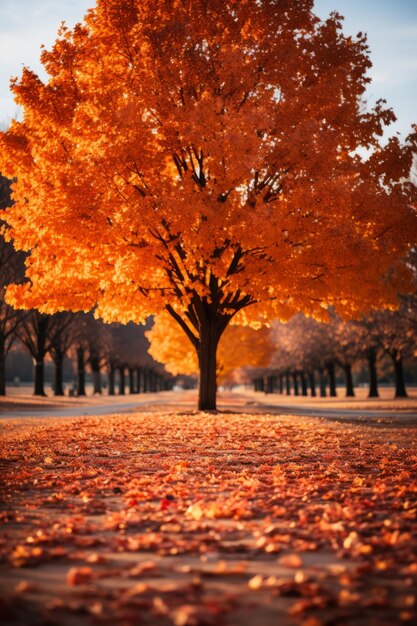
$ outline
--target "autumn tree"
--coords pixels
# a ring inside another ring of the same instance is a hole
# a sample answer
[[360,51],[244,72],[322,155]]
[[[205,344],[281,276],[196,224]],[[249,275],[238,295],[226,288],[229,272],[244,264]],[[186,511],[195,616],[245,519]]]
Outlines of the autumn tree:
[[219,382],[223,384],[233,380],[233,374],[237,368],[244,366],[259,367],[267,367],[270,363],[273,350],[273,341],[271,332],[269,328],[265,327],[256,330],[249,327],[230,325],[226,330],[219,344],[217,370]]
[[76,314],[75,327],[76,331],[74,341],[71,350],[71,355],[75,361],[76,369],[76,392],[78,396],[86,396],[86,368],[89,358],[89,353],[88,349],[90,331],[88,322],[90,317],[81,312]]
[[87,348],[87,355],[86,359],[91,369],[93,377],[93,394],[102,394],[102,384],[101,371],[108,362],[111,349],[111,333],[109,327],[101,321],[96,319],[91,314],[86,317],[86,326],[87,334],[85,338],[85,344]]
[[93,394],[102,394],[102,380],[101,376],[102,370],[108,363],[112,347],[111,334],[110,327],[94,317],[93,312],[87,314],[79,313],[75,316],[73,327],[72,357],[76,363],[77,375],[77,395],[82,396],[86,395],[86,369],[88,366],[91,370],[93,382]]
[[17,335],[22,344],[24,345],[32,357],[34,365],[34,395],[45,396],[44,383],[44,366],[46,357],[54,345],[56,346],[60,340],[59,338],[65,331],[72,319],[71,315],[63,315],[60,313],[53,315],[42,314],[37,309],[24,316],[20,325],[17,330]]
[[126,390],[126,372],[128,376],[129,393],[149,391],[155,387],[154,378],[157,374],[156,370],[161,370],[160,365],[156,363],[148,353],[149,342],[145,335],[152,323],[149,319],[143,327],[133,323],[125,325],[115,324],[110,327],[112,340],[109,361],[109,393],[114,394],[115,384],[115,372],[119,371],[119,394],[124,394]]
[[[282,341],[277,344],[275,344],[271,360],[271,366],[275,371],[278,378],[278,392],[283,393],[285,388],[287,395],[290,395],[291,391],[290,370],[294,367],[294,361],[291,354]],[[276,324],[272,326],[274,332],[275,342],[277,338],[277,326]],[[259,387],[264,387],[262,382]]]
[[[396,310],[375,311],[356,321],[343,321],[332,313],[329,323],[321,323],[301,315],[297,315],[285,324],[274,322],[273,326],[276,345],[271,364],[281,374],[287,375],[292,372],[294,380],[294,391],[297,395],[298,382],[294,374],[299,373],[300,381],[303,370],[311,377],[316,370],[319,374],[320,396],[326,396],[325,370],[327,370],[329,386],[331,391],[331,366],[338,366],[344,371],[346,387],[346,397],[354,396],[352,369],[353,364],[358,361],[367,361],[369,370],[369,397],[378,397],[377,372],[377,359],[385,354],[390,357],[393,364],[396,390],[395,397],[406,397],[406,392],[404,383],[403,360],[415,354],[417,345],[417,334],[413,319],[414,312],[412,306],[414,294],[400,298],[400,307]],[[311,388],[314,396],[315,385],[313,381]],[[335,393],[335,379],[332,385]]]
[[64,396],[63,371],[64,360],[77,337],[77,316],[70,312],[61,312],[54,315],[54,325],[52,338],[50,342],[49,352],[55,365],[54,396]]
[[[274,340],[274,348],[271,360],[271,366],[276,371],[279,378],[279,392],[283,394],[284,388],[288,396],[291,394],[291,374],[294,382],[294,376],[297,377],[297,372],[301,369],[305,370],[306,361],[304,351],[306,344],[299,342],[298,331],[294,332],[296,326],[301,316],[295,316],[287,325],[277,321],[272,322],[272,328]],[[255,389],[264,390],[265,384],[258,378],[255,382]],[[297,383],[294,387],[294,393],[297,389]]]
[[342,19],[337,13],[322,22],[313,14],[313,0],[190,0],[156,3],[149,0],[101,0],[72,31],[63,27],[53,48],[42,53],[46,82],[26,67],[11,88],[25,115],[0,138],[0,168],[18,180],[13,184],[15,205],[7,214],[8,234],[18,248],[29,252],[26,284],[8,290],[9,300],[19,306],[38,307],[43,313],[66,309],[87,310],[97,306],[97,313],[108,321],[140,322],[165,308],[178,323],[196,350],[200,372],[199,409],[216,408],[216,349],[230,320],[244,324],[275,318],[287,319],[299,310],[320,316],[329,304],[348,317],[372,306],[390,305],[405,288],[407,270],[399,262],[417,235],[414,184],[408,182],[415,136],[402,146],[396,136],[381,145],[380,137],[395,115],[380,100],[372,110],[362,103],[371,64],[365,36],[349,37],[342,33]]
[[414,247],[408,257],[407,262],[412,269],[413,279],[413,289],[411,293],[401,296],[401,313],[410,341],[411,346],[414,352],[414,356],[417,356],[417,247]]
[[286,378],[286,388],[288,394],[290,385],[287,377],[292,373],[294,392],[298,396],[298,375],[299,373],[302,390],[306,389],[306,381],[302,380],[307,377],[310,387],[312,396],[316,396],[316,372],[318,373],[319,391],[321,397],[326,396],[326,372],[328,375],[328,379],[331,395],[335,395],[334,365],[335,359],[333,330],[330,323],[321,323],[310,317],[298,314],[285,324],[277,323],[273,324],[276,347],[272,363],[283,372]]
[[406,301],[404,301],[400,309],[396,311],[391,311],[387,310],[374,312],[365,318],[362,323],[368,330],[372,341],[390,358],[393,367],[395,387],[395,398],[403,398],[407,397],[404,375],[404,359],[413,355],[416,350],[417,344],[417,335],[411,325],[408,317]]
[[363,357],[364,347],[370,344],[369,337],[361,326],[353,322],[344,322],[337,318],[333,320],[334,332],[334,352],[337,362],[343,370],[345,378],[346,397],[355,397],[352,370],[354,363]]

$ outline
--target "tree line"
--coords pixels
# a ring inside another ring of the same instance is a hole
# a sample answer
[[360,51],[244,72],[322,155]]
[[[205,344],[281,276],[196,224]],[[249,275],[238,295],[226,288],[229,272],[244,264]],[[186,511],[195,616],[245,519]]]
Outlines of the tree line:
[[408,397],[404,377],[404,361],[417,355],[417,293],[400,298],[400,307],[396,310],[375,311],[355,321],[344,321],[331,312],[329,323],[322,323],[301,314],[294,317],[287,324],[273,323],[273,329],[276,346],[268,368],[252,372],[251,379],[255,390],[308,396],[336,396],[336,376],[339,371],[344,377],[346,398],[355,396],[352,371],[357,366],[366,364],[368,384],[368,397],[378,397],[378,367],[385,357],[391,364],[395,387],[395,398]]
[[[70,392],[82,397],[86,395],[86,375],[88,370],[92,373],[93,394],[101,394],[103,390],[103,374],[106,374],[108,395],[131,393],[143,393],[168,389],[172,383],[172,377],[167,375],[162,365],[154,361],[147,352],[148,342],[144,334],[146,329],[134,324],[125,325],[108,325],[94,318],[92,314],[64,312],[49,315],[40,313],[36,310],[18,312],[8,318],[8,324],[2,323],[0,329],[2,350],[0,354],[0,395],[6,395],[6,357],[11,349],[21,346],[30,354],[34,365],[34,395],[45,396],[45,381],[44,372],[46,359],[50,359],[54,365],[54,377],[53,388],[55,396],[64,396],[63,364],[66,358],[70,359],[75,363],[76,381]],[[3,301],[0,306],[7,308],[7,304]]]

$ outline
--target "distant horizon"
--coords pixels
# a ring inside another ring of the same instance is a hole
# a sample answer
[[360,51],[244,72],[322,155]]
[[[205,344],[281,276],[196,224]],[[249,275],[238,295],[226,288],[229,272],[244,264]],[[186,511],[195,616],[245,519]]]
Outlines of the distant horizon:
[[[412,130],[411,125],[417,123],[417,3],[413,0],[397,0],[394,7],[392,0],[315,0],[314,11],[323,20],[334,10],[345,16],[344,32],[354,35],[361,31],[367,33],[373,66],[369,73],[372,81],[367,90],[366,99],[371,106],[380,98],[386,99],[389,107],[393,108],[398,120],[395,124],[390,125],[387,131],[389,135],[399,132],[404,139]],[[42,45],[49,49],[55,40],[61,21],[65,21],[70,28],[82,20],[87,10],[96,4],[90,0],[75,0],[69,4],[66,0],[39,0],[34,3],[30,0],[2,0],[0,7],[0,127],[7,127],[11,120],[19,114],[19,107],[14,103],[9,87],[10,78],[16,76],[20,77],[23,66],[28,66],[44,79],[46,75],[39,60]]]

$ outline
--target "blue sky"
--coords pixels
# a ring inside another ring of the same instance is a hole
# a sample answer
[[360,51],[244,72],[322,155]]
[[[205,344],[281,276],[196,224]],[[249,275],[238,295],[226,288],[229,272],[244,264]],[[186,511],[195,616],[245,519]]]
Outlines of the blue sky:
[[[345,33],[354,34],[360,31],[367,31],[373,65],[371,76],[373,81],[368,90],[368,99],[371,104],[379,97],[385,97],[397,114],[398,122],[392,129],[401,132],[404,136],[409,132],[411,123],[417,123],[417,0],[315,0],[315,12],[322,18],[327,16],[333,9],[345,16]],[[18,0],[0,0],[0,126],[4,126],[18,113],[9,91],[9,80],[11,76],[20,75],[23,66],[27,65],[37,72],[42,72],[39,61],[40,44],[51,47],[62,19],[70,26],[81,20],[85,12],[92,4],[92,0]]]

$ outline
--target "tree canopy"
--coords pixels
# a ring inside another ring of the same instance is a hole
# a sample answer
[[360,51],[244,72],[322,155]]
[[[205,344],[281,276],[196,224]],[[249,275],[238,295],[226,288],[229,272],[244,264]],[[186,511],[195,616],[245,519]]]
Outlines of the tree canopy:
[[299,310],[318,316],[331,304],[342,315],[353,315],[370,306],[392,305],[407,276],[402,258],[416,237],[415,187],[408,181],[416,135],[403,146],[395,136],[382,145],[381,136],[394,115],[381,101],[371,111],[362,103],[371,63],[365,36],[345,37],[338,13],[322,22],[312,13],[313,0],[176,0],[155,3],[150,0],[100,0],[73,31],[62,27],[53,49],[41,54],[49,78],[44,82],[26,67],[12,86],[17,102],[24,108],[23,122],[14,121],[0,141],[0,166],[5,174],[18,178],[13,186],[15,205],[4,214],[16,247],[29,252],[26,284],[9,289],[9,300],[19,306],[34,306],[45,312],[67,309],[89,310],[97,305],[97,314],[109,321],[142,321],[165,307],[183,328],[196,349],[206,385],[199,407],[215,407],[215,353],[218,341],[232,316],[237,323],[258,323],[272,317],[287,319]]

